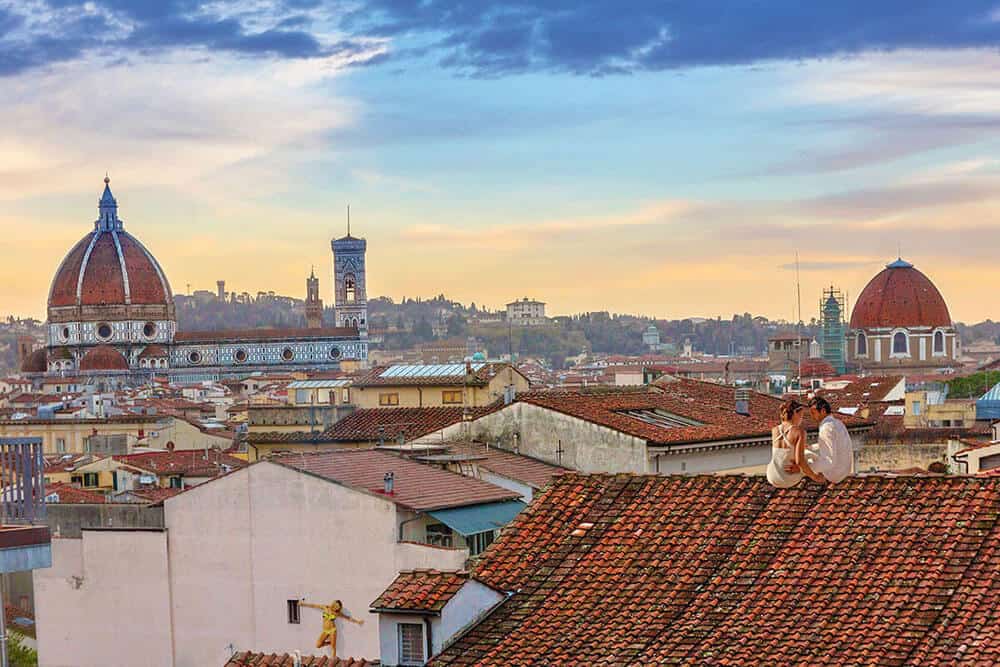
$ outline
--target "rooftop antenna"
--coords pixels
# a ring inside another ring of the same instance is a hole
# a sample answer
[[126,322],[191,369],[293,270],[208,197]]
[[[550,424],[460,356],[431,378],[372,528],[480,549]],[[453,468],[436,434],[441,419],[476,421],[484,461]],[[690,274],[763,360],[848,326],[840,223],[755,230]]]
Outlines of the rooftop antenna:
[[797,335],[798,355],[798,374],[799,390],[801,394],[802,384],[801,370],[802,362],[802,340],[801,331],[802,323],[801,300],[800,272],[799,265],[799,258],[797,250],[795,254],[796,276],[797,306],[798,314],[796,328]]
[[350,237],[350,204],[348,204],[347,207],[347,236]]

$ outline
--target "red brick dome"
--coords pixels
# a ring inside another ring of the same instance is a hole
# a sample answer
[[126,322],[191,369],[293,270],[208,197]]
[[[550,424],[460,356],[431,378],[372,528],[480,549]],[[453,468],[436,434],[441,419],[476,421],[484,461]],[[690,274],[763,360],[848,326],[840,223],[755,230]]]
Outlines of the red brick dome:
[[110,371],[129,370],[129,364],[123,355],[115,349],[109,346],[102,345],[94,348],[87,352],[81,360],[79,367],[81,371]]
[[152,344],[144,348],[138,357],[139,359],[168,357],[167,349],[157,344]]
[[135,237],[124,231],[122,222],[117,216],[117,204],[112,195],[106,178],[106,187],[99,204],[100,218],[95,224],[95,229],[76,244],[64,258],[57,271],[51,286],[48,302],[49,307],[125,305],[170,305],[173,301],[171,290],[165,275],[155,258]]
[[35,350],[25,357],[22,363],[21,371],[25,373],[39,373],[47,371],[47,354],[45,348],[40,348]]
[[871,280],[861,293],[854,307],[849,325],[853,329],[909,327],[951,327],[952,323],[948,307],[939,291],[931,281],[911,264],[900,259],[889,265]]

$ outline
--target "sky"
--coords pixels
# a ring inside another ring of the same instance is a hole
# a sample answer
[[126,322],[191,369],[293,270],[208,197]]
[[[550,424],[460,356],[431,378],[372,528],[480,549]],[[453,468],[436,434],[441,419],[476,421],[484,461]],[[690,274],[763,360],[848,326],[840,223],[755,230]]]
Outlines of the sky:
[[799,0],[666,2],[659,0],[244,0],[0,0],[0,312],[43,318],[50,280],[65,252],[91,229],[106,172],[127,228],[157,256],[176,293],[214,288],[221,278],[230,290],[303,296],[310,268],[315,265],[325,300],[332,301],[330,239],[346,232],[346,206],[351,205],[352,232],[368,239],[368,293],[396,298],[438,295],[493,308],[525,295],[548,302],[549,315],[602,310],[670,318],[750,313],[791,320],[796,316],[796,255],[805,320],[817,314],[822,288],[836,284],[852,299],[884,264],[901,254],[935,281],[958,321],[1000,319],[996,290],[1000,278],[1000,0],[803,3]]

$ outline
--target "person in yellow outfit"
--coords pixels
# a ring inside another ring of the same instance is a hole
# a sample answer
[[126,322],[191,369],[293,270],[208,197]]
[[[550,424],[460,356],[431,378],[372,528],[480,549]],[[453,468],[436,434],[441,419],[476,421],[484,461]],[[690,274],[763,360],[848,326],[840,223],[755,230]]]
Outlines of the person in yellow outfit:
[[300,606],[321,610],[323,618],[323,626],[322,631],[316,643],[316,648],[322,648],[328,644],[331,648],[331,657],[337,658],[337,635],[336,620],[341,617],[348,621],[362,626],[365,621],[352,618],[343,608],[341,600],[336,600],[328,605],[323,605],[300,602]]

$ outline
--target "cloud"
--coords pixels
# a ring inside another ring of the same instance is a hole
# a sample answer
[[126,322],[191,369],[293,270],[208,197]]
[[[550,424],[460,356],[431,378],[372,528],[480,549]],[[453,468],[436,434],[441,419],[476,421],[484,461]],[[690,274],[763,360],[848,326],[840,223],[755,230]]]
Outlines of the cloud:
[[422,39],[433,45],[443,65],[483,77],[519,72],[551,70],[596,75],[714,65],[745,65],[763,62],[826,58],[872,51],[941,48],[993,48],[1000,44],[1000,23],[993,19],[996,9],[993,0],[972,0],[961,3],[921,3],[918,9],[908,0],[803,3],[799,0],[775,0],[764,3],[753,0],[710,0],[670,3],[659,0],[519,0],[499,4],[490,0],[368,0],[346,16],[341,26],[356,35]]
[[246,3],[225,0],[210,2],[190,0],[0,0],[0,76],[11,76],[30,69],[93,56],[113,58],[181,49],[196,49],[211,53],[234,54],[247,57],[258,56],[282,59],[318,59],[353,56],[352,63],[359,64],[368,59],[357,56],[379,57],[381,50],[369,48],[372,40],[345,38],[333,29],[332,22],[338,10],[325,8],[322,3],[287,1],[269,1]]

